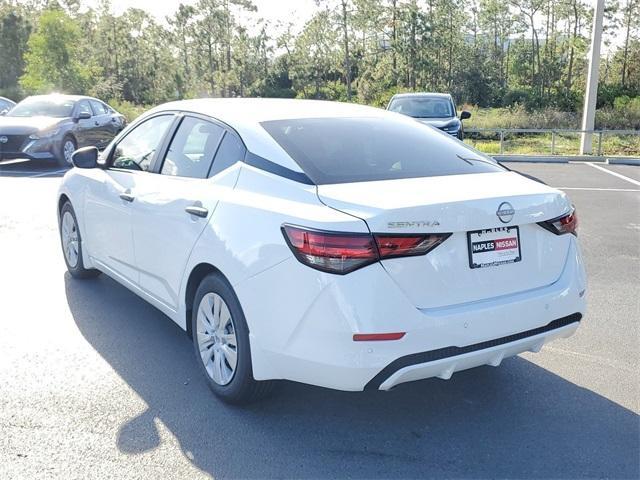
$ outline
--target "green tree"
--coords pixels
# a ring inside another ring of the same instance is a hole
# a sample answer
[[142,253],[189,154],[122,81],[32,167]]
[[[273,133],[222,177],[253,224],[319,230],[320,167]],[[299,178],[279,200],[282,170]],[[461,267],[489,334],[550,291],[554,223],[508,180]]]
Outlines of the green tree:
[[18,87],[18,81],[24,70],[24,56],[27,50],[27,43],[31,29],[30,23],[21,9],[0,3],[0,66],[0,93],[16,98],[19,96]]
[[96,69],[90,60],[81,58],[80,52],[81,38],[81,31],[77,24],[63,11],[59,9],[46,10],[41,14],[37,28],[30,36],[28,42],[28,50],[25,55],[25,72],[20,79],[20,84],[27,93],[40,93],[55,90],[67,92],[83,92],[91,83],[96,73]]

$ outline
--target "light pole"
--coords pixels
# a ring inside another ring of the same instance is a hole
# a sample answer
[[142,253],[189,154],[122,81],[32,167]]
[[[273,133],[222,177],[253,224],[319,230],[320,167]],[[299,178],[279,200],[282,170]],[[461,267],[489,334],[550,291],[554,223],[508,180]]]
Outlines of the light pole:
[[[582,130],[593,131],[595,124],[595,115],[598,85],[599,75],[600,51],[603,26],[604,0],[596,0],[595,4],[593,25],[588,74],[585,95],[582,124]],[[592,133],[583,132],[581,139],[580,154],[592,154]]]

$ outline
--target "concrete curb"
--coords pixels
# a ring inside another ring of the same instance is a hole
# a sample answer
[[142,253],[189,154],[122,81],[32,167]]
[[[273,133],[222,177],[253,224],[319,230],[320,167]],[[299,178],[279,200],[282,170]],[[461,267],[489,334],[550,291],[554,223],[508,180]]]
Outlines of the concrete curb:
[[491,155],[494,159],[500,162],[513,162],[536,163],[569,163],[569,157],[553,156],[541,156],[519,155]]
[[607,163],[617,165],[627,165],[640,166],[640,158],[632,158],[616,157],[614,158],[609,158],[607,159]]
[[633,165],[640,166],[640,158],[630,157],[615,157],[593,156],[582,156],[578,155],[572,156],[563,156],[555,155],[551,156],[535,155],[499,155],[491,155],[496,161],[503,162],[544,163],[559,163],[580,162],[607,163],[612,164]]

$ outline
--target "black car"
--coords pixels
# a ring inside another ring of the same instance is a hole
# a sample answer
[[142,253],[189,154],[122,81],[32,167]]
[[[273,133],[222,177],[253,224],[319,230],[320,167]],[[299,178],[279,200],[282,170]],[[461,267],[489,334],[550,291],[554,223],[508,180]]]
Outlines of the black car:
[[14,106],[15,106],[15,102],[5,97],[0,97],[0,115],[4,115],[5,114]]
[[55,160],[62,166],[71,165],[71,156],[77,148],[87,146],[105,147],[126,125],[125,117],[100,100],[90,97],[53,94],[28,97],[9,110],[4,116],[0,116],[0,160],[23,158],[35,160]]
[[432,126],[462,140],[464,135],[462,120],[472,117],[469,111],[462,111],[459,118],[457,117],[455,104],[450,94],[434,93],[407,93],[394,95],[391,99],[387,107],[388,110],[400,113],[410,116],[421,122]]

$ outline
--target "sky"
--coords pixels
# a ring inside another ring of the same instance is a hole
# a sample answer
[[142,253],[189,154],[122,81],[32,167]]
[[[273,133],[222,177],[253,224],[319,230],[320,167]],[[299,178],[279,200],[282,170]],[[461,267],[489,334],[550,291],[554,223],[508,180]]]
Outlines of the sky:
[[[294,23],[293,31],[301,31],[306,22],[317,8],[316,0],[252,0],[258,9],[257,14],[250,14],[249,19],[256,20],[263,18],[272,23],[272,34],[274,33],[273,29],[277,29],[276,25],[278,21]],[[198,0],[112,0],[114,13],[119,14],[131,7],[139,8],[153,14],[157,19],[162,20],[171,15],[176,11],[180,3],[195,4]],[[609,36],[612,46],[617,46],[622,42],[621,37],[614,35]],[[99,0],[82,0],[85,5],[97,6]],[[595,5],[596,0],[587,0],[591,5]],[[608,49],[603,45],[603,54]]]
[[[273,22],[282,21],[291,21],[302,26],[311,16],[316,7],[315,0],[252,0],[258,9],[257,16]],[[189,4],[195,4],[197,0],[182,0],[178,1],[162,0],[111,0],[116,14],[120,14],[128,8],[133,7],[141,9],[151,13],[158,19],[164,19],[165,17],[174,13],[180,3]],[[89,0],[82,3],[89,4],[97,4],[97,0]]]
[[[270,21],[287,20],[303,23],[310,18],[316,6],[315,0],[252,0],[258,9],[259,15]],[[158,18],[161,19],[177,10],[179,3],[192,4],[196,3],[196,0],[182,0],[178,1],[164,0],[112,0],[115,13],[121,13],[129,7],[136,7],[152,13]],[[86,0],[82,3],[89,4],[98,4],[97,0]],[[596,0],[588,0],[588,3],[595,5]]]

